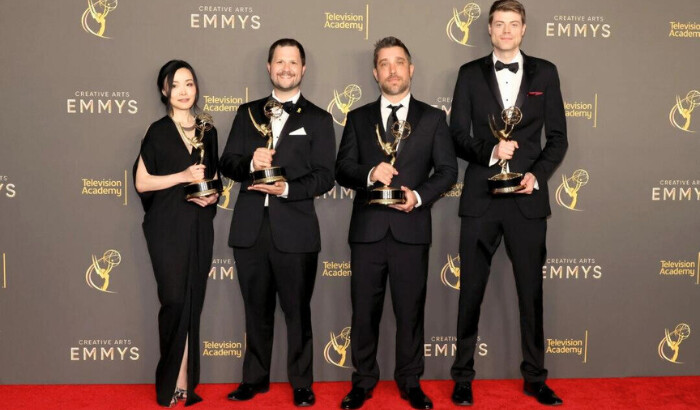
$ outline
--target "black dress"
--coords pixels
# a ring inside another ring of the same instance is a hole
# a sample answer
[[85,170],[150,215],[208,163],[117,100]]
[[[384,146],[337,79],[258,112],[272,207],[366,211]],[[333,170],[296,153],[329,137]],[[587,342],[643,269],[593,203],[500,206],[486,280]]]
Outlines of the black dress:
[[[199,381],[199,339],[200,319],[212,257],[214,236],[213,221],[217,206],[211,205],[204,208],[185,200],[184,183],[166,189],[139,194],[145,211],[143,228],[156,280],[161,307],[158,316],[160,348],[160,358],[156,371],[156,383],[157,402],[165,407],[169,404],[174,392],[187,338],[189,337],[187,370],[188,384],[188,397],[186,405],[194,404],[202,399],[193,392]],[[150,175],[166,175],[180,172],[199,161],[199,151],[194,149],[189,153],[172,119],[166,116],[150,125],[141,145],[140,155]],[[204,137],[206,177],[211,178],[216,174],[218,145],[216,128],[212,128]],[[134,179],[138,163],[138,157],[134,169]]]

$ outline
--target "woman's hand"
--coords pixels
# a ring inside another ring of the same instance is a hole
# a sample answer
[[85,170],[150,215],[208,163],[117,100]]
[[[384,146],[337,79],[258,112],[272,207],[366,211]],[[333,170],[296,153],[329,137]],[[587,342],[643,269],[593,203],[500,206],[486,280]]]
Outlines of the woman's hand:
[[188,199],[188,202],[192,202],[202,207],[204,207],[217,203],[219,196],[218,192],[214,194],[208,196]]
[[206,166],[202,164],[195,164],[182,171],[183,177],[185,181],[183,182],[191,182],[200,181],[204,179],[204,171]]

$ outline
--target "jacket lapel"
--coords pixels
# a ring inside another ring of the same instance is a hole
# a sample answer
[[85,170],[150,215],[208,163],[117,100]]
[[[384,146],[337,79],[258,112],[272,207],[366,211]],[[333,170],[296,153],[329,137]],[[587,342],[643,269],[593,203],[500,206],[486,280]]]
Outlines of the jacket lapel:
[[490,54],[484,58],[482,66],[483,75],[494,98],[497,102],[502,111],[504,107],[501,97],[500,89],[498,85],[497,79],[495,74],[492,55]]
[[523,74],[522,78],[521,83],[515,105],[519,108],[522,108],[522,106],[526,100],[528,90],[530,89],[530,85],[536,70],[536,66],[535,62],[521,51],[523,58]]

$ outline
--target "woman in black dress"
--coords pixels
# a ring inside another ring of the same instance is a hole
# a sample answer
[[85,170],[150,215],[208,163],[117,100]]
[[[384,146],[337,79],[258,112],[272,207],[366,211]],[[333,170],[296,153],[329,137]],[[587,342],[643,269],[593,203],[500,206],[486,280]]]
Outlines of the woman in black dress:
[[160,348],[160,358],[156,371],[156,390],[158,404],[171,407],[184,398],[187,406],[202,400],[194,391],[199,381],[199,328],[208,274],[211,266],[214,234],[213,225],[218,194],[186,200],[184,186],[188,183],[206,178],[217,178],[218,145],[216,128],[206,132],[203,140],[205,155],[203,165],[193,165],[199,161],[199,150],[193,150],[190,140],[196,132],[194,115],[199,94],[196,74],[188,63],[173,59],[161,68],[156,84],[169,114],[151,124],[142,142],[139,156],[134,167],[135,187],[140,196],[145,212],[143,228],[156,280],[161,307],[158,315]]

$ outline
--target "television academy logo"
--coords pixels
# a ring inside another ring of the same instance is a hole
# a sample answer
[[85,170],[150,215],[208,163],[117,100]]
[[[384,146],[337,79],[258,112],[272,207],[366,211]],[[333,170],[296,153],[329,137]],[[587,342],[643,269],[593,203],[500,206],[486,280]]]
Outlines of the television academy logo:
[[583,169],[579,169],[574,171],[570,177],[567,177],[564,173],[562,176],[562,182],[555,192],[555,198],[558,205],[570,210],[577,211],[581,211],[581,209],[576,208],[578,199],[578,191],[589,182],[589,173]]
[[658,345],[658,351],[659,357],[669,362],[676,364],[681,364],[684,363],[677,360],[680,352],[680,344],[689,337],[691,330],[689,325],[685,323],[679,323],[671,333],[668,329],[665,329],[665,335]]
[[117,8],[118,0],[88,0],[87,2],[88,6],[82,15],[81,19],[82,27],[84,31],[98,37],[106,39],[112,39],[104,35],[106,28],[106,20],[109,13]]
[[365,4],[365,14],[349,12],[324,12],[324,21],[323,28],[330,30],[356,31],[357,32],[364,33],[364,39],[368,41],[369,35],[369,4]]
[[456,290],[460,290],[460,255],[453,257],[449,254],[447,256],[447,263],[443,267],[440,275],[443,285]]
[[350,346],[351,340],[350,336],[351,332],[351,327],[344,327],[338,335],[334,334],[334,332],[330,331],[330,339],[324,349],[324,358],[327,363],[342,368],[350,369],[353,366],[346,365],[348,357],[348,349]]
[[698,252],[696,260],[688,259],[662,259],[659,261],[660,265],[658,275],[668,278],[683,278],[687,277],[692,279],[696,285],[700,285],[700,252]]
[[691,124],[692,114],[694,110],[700,103],[700,91],[696,90],[690,90],[682,100],[677,94],[676,99],[676,103],[672,108],[669,114],[669,119],[672,126],[683,131],[693,133],[696,131],[690,128]]
[[338,93],[334,88],[333,92],[334,96],[327,106],[327,110],[333,117],[335,123],[341,126],[345,126],[347,118],[347,114],[351,109],[352,105],[361,99],[362,95],[362,91],[359,85],[353,84],[347,85],[342,93]]
[[582,363],[587,363],[588,334],[588,330],[585,330],[584,337],[583,339],[571,338],[562,339],[554,338],[547,338],[545,345],[545,353],[559,355],[570,355],[582,357]]
[[[95,255],[92,255],[92,263],[87,270],[85,275],[86,281],[89,287],[105,293],[116,293],[116,292],[109,290],[111,276],[110,275],[113,269],[121,263],[122,258],[120,253],[116,250],[112,249],[105,251],[102,257],[98,259]],[[96,281],[102,281],[101,285],[97,285]]]
[[481,15],[481,9],[479,5],[475,3],[467,3],[461,11],[456,8],[453,8],[452,18],[448,22],[446,28],[446,34],[449,39],[459,44],[470,47],[474,45],[469,44],[470,28],[473,22],[477,20]]

